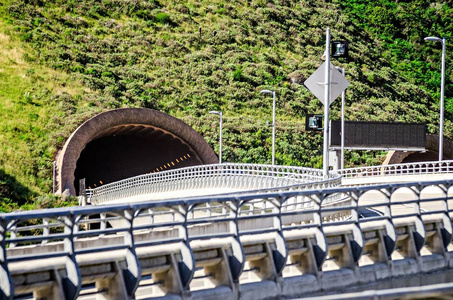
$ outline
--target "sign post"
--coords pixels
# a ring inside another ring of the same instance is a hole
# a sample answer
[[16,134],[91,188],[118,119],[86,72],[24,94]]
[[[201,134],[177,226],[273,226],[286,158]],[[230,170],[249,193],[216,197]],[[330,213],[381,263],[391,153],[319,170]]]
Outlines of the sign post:
[[[344,90],[341,94],[341,155],[340,162],[341,160],[340,167],[342,169],[344,169],[344,135],[345,137],[344,131],[345,127],[344,124],[345,104],[345,93]],[[345,70],[346,69],[337,67],[336,69],[340,71],[341,71],[342,75],[345,76]]]
[[325,52],[326,60],[304,83],[307,88],[321,101],[324,106],[324,128],[323,161],[323,175],[326,180],[328,178],[329,164],[329,136],[330,132],[329,123],[329,107],[332,102],[349,86],[349,82],[345,78],[330,62],[330,30],[328,27],[326,34],[326,48]]

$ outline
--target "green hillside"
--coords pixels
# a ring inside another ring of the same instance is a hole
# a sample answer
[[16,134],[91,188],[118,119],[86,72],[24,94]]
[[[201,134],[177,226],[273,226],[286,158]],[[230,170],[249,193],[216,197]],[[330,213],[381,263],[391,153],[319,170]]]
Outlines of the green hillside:
[[[302,84],[322,63],[321,56],[324,50],[326,27],[331,28],[332,40],[348,40],[350,59],[332,60],[333,64],[346,68],[346,78],[351,82],[346,94],[346,120],[376,120],[398,122],[426,122],[429,133],[438,133],[441,43],[423,42],[424,36],[438,36],[447,38],[446,107],[445,137],[453,138],[453,98],[451,44],[453,10],[451,1],[373,1],[358,0],[336,1],[232,1],[74,0],[4,0],[0,5],[0,151],[0,196],[5,210],[14,209],[52,191],[52,165],[56,154],[72,131],[86,119],[105,110],[122,107],[145,107],[159,110],[182,119],[201,133],[214,148],[218,147],[218,117],[208,114],[208,110],[221,110],[224,114],[224,162],[270,163],[271,131],[265,123],[271,119],[272,99],[259,93],[262,88],[277,91],[276,164],[321,167],[322,134],[304,131],[304,116],[309,113],[322,113],[322,105]],[[355,152],[346,154],[346,166],[377,164],[383,160],[384,152]],[[332,119],[340,119],[340,100],[331,105]]]

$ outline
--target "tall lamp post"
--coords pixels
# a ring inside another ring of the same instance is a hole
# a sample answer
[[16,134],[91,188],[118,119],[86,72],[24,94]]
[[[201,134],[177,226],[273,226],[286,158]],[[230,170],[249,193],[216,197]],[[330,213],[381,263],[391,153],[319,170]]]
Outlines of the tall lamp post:
[[444,110],[444,95],[445,73],[445,54],[446,42],[445,38],[431,37],[425,37],[424,40],[433,41],[440,41],[442,45],[442,56],[441,61],[442,59],[441,74],[441,86],[440,107],[440,113],[439,134],[439,161],[442,161],[443,157],[443,132]]
[[323,175],[324,179],[328,179],[329,169],[329,148],[328,150],[329,142],[329,135],[330,131],[329,124],[329,108],[331,99],[330,98],[330,83],[331,85],[330,78],[330,28],[327,28],[326,33],[325,66],[324,97],[325,101],[324,108],[324,124],[323,147]]
[[220,119],[220,125],[219,146],[219,162],[221,165],[222,161],[222,130],[223,116],[221,111],[209,111],[210,114],[215,114],[219,115]]
[[273,98],[273,111],[272,116],[273,114],[272,124],[270,125],[272,128],[272,165],[275,165],[275,114],[276,100],[276,96],[275,91],[265,90],[261,90],[261,93],[268,94],[272,94]]

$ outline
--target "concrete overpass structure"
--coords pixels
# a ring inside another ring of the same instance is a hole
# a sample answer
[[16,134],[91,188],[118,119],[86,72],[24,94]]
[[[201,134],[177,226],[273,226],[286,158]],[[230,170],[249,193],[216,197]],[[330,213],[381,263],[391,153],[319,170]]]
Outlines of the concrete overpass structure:
[[[235,193],[186,197],[178,196],[172,200],[131,201],[126,204],[105,204],[61,209],[0,214],[0,299],[10,299],[22,295],[42,299],[211,299],[215,298],[252,299],[291,298],[402,287],[423,286],[428,289],[432,283],[442,284],[443,293],[451,293],[453,260],[452,239],[453,196],[452,161],[440,163],[401,165],[392,169],[387,167],[341,170],[326,181],[319,181],[315,172],[303,168],[262,166],[212,167],[211,173],[201,167],[191,167],[193,172],[176,176],[176,170],[168,171],[166,180],[152,181],[158,174],[148,175],[149,182],[139,177],[110,185],[112,193],[121,186],[134,191],[136,197],[140,191],[150,194],[144,187],[156,187],[161,190],[194,187],[204,182],[235,184]],[[373,177],[393,181],[398,177],[426,176],[424,181],[341,187],[339,179]],[[402,290],[385,293],[386,298],[399,297]],[[428,181],[433,175],[445,177],[441,180]],[[91,201],[96,201],[96,191],[90,191]],[[252,183],[267,182],[256,189]],[[226,177],[235,178],[227,182]]]

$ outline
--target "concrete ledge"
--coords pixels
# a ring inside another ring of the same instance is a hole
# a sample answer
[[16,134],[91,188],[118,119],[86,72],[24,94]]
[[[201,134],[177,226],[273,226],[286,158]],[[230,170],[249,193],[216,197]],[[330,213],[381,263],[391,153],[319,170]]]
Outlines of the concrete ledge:
[[322,290],[326,291],[334,289],[343,288],[346,286],[355,285],[358,281],[356,274],[353,270],[349,269],[339,269],[341,270],[323,272],[321,278],[321,282]]
[[253,283],[249,283],[240,285],[239,292],[239,299],[274,299],[278,297],[281,293],[281,292],[276,282],[267,280],[265,281],[257,282]]
[[196,291],[192,291],[191,294],[191,299],[194,300],[206,300],[213,299],[232,300],[237,299],[237,297],[234,293],[234,292],[231,288],[223,286],[221,286],[216,288],[203,290]]
[[316,276],[309,274],[300,276],[290,277],[285,278],[282,284],[282,293],[284,297],[292,298],[293,297],[298,297],[321,290],[320,282]]

